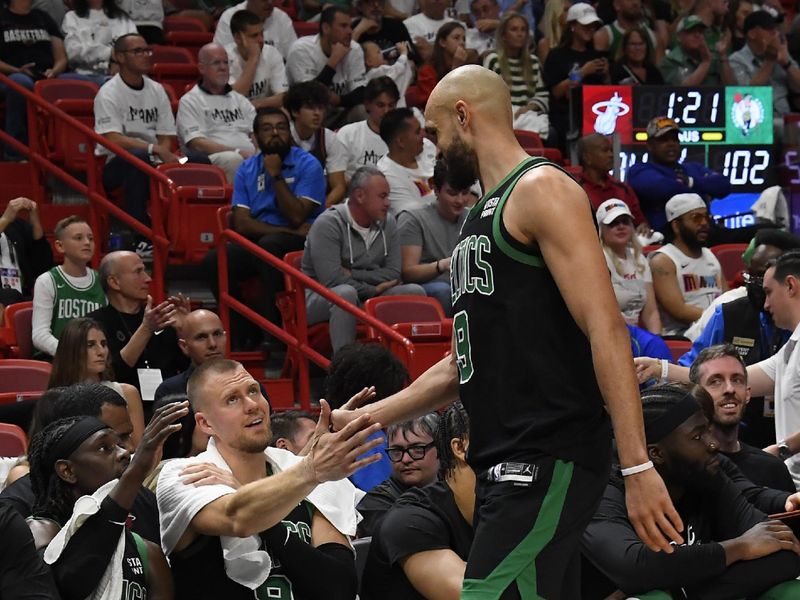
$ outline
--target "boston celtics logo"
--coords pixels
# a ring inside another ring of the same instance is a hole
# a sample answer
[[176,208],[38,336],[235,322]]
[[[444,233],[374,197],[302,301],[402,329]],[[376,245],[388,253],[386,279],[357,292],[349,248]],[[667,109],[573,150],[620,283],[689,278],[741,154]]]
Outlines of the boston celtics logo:
[[765,118],[765,111],[764,106],[760,99],[749,94],[736,93],[733,99],[734,101],[731,106],[731,120],[733,125],[740,131],[743,136],[747,136],[763,122]]

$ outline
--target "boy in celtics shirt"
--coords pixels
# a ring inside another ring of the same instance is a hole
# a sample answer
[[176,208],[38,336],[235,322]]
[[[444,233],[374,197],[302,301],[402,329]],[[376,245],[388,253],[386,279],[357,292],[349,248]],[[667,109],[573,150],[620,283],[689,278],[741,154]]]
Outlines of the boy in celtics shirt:
[[58,339],[63,328],[71,319],[82,317],[108,303],[96,272],[88,267],[95,250],[95,242],[93,233],[87,222],[81,216],[73,215],[58,222],[55,229],[55,249],[64,255],[63,264],[52,268],[38,277],[34,285],[32,327],[32,343],[38,351],[51,356],[55,354],[58,344]]

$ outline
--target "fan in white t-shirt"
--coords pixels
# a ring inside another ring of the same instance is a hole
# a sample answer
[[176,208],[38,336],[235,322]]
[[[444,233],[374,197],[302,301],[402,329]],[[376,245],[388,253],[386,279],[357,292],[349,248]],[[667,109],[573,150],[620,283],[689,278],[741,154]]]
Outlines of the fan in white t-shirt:
[[416,46],[419,54],[423,62],[428,61],[432,54],[434,40],[439,29],[442,25],[455,19],[445,14],[449,3],[445,0],[420,0],[420,12],[404,20],[403,22]]
[[423,137],[421,126],[413,111],[407,108],[398,108],[386,114],[381,122],[380,130],[381,136],[388,148],[388,153],[378,161],[377,168],[385,175],[390,187],[390,211],[396,215],[402,211],[422,206],[436,197],[430,183],[434,171],[436,148],[432,143]]
[[231,22],[233,15],[242,10],[247,10],[255,14],[263,23],[263,33],[265,43],[275,47],[286,61],[291,46],[298,39],[292,23],[291,17],[279,8],[273,6],[273,2],[266,2],[262,0],[247,0],[224,11],[221,15],[216,27],[213,41],[223,46],[227,46],[235,42],[231,27]]
[[624,319],[630,325],[643,328],[657,335],[661,334],[662,326],[653,288],[651,271],[636,234],[632,214],[628,206],[621,199],[608,199],[600,205],[596,213],[600,238],[615,294]]
[[262,23],[258,16],[248,10],[242,10],[233,15],[229,25],[235,42],[225,46],[230,66],[229,83],[234,90],[249,99],[256,108],[282,107],[284,92],[289,88],[284,60],[278,50],[272,46],[264,43]]
[[291,85],[285,97],[285,107],[289,112],[292,120],[290,126],[291,133],[295,145],[315,156],[320,161],[327,180],[326,208],[339,203],[344,199],[346,191],[345,171],[347,163],[347,152],[335,133],[324,126],[326,112],[330,106],[328,89],[322,84],[316,81],[308,81]]
[[251,137],[252,126],[257,109],[243,96],[228,86],[229,72],[228,56],[223,46],[212,43],[202,47],[198,54],[198,67],[201,77],[201,81],[181,98],[177,118],[177,127],[180,141],[184,147],[207,155],[212,164],[219,166],[224,172],[229,183],[233,183],[236,171],[243,160],[255,154],[256,150]]

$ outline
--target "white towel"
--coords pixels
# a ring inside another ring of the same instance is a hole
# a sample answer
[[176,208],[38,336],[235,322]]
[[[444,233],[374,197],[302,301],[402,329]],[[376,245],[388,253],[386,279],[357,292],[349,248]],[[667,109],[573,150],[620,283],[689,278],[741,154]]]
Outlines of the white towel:
[[[49,544],[44,552],[44,560],[49,565],[55,564],[71,538],[89,517],[97,513],[100,509],[101,503],[119,481],[115,479],[98,488],[94,494],[80,497],[75,503],[71,517]],[[89,596],[89,600],[119,600],[122,595],[123,584],[122,563],[124,557],[125,537],[125,529],[124,524],[120,532],[120,537],[112,557],[95,591]]]
[[[170,554],[196,514],[208,504],[225,495],[235,493],[236,489],[223,485],[194,486],[183,483],[179,474],[187,466],[200,463],[211,463],[227,471],[231,471],[211,438],[206,451],[193,458],[171,460],[164,465],[157,484],[157,492],[162,546],[166,555]],[[259,549],[262,545],[258,534],[244,538],[220,536],[226,574],[234,581],[254,590],[268,578],[271,568],[271,560],[267,552]],[[361,517],[355,507],[365,494],[345,479],[340,481],[321,483],[306,497],[343,535],[354,536]],[[290,452],[272,447],[266,449],[265,456],[275,473],[285,470],[303,460]]]

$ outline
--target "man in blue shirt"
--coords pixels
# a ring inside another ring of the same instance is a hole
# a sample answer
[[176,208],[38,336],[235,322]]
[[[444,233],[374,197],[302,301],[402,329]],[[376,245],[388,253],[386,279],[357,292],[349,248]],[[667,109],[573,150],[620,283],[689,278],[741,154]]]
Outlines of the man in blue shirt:
[[[256,113],[253,130],[260,152],[242,163],[235,176],[232,204],[232,226],[235,231],[256,243],[268,252],[282,258],[286,253],[303,249],[307,232],[315,219],[323,211],[325,196],[325,180],[320,162],[310,154],[292,144],[288,117],[278,108],[263,108]],[[275,304],[275,295],[283,286],[282,274],[240,247],[228,244],[228,285],[233,296],[241,298],[240,283],[257,274],[265,289],[252,304],[252,308],[274,323],[280,324],[279,312]],[[252,348],[260,342],[261,332],[231,313],[231,326],[234,345],[239,348]],[[209,274],[209,285],[218,298],[217,253],[212,250],[204,260],[205,272]]]
[[648,162],[635,164],[630,169],[628,175],[628,183],[635,191],[645,215],[652,228],[660,230],[666,226],[665,213],[666,202],[675,195],[685,193],[697,193],[707,202],[712,198],[720,198],[730,194],[730,181],[723,175],[714,172],[699,163],[689,162],[679,162],[681,152],[678,134],[680,129],[674,120],[666,117],[654,117],[647,126],[647,145],[649,156]]

